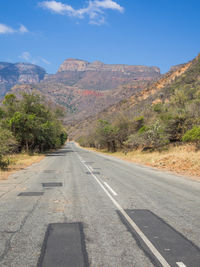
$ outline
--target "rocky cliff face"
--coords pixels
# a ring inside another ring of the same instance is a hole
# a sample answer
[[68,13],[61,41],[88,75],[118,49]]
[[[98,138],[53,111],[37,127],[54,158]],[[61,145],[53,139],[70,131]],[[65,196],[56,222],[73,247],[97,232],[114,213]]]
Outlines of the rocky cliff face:
[[21,63],[11,64],[13,63],[0,62],[0,97],[4,95],[10,88],[17,84],[24,84],[39,83],[42,79],[43,81],[46,72],[44,69],[38,66],[31,64],[25,63]]
[[71,58],[70,58],[66,60],[60,65],[60,66],[58,70],[58,72],[69,71],[85,71],[87,67],[89,64],[89,62],[82,60],[75,59]]
[[69,58],[62,63],[58,70],[58,72],[74,71],[103,71],[116,72],[131,73],[135,73],[133,74],[137,75],[140,73],[145,74],[143,73],[147,73],[150,75],[154,76],[160,74],[160,69],[157,67],[152,67],[137,65],[114,64],[103,64],[105,63],[99,61],[95,61],[91,63],[87,62],[87,61]]
[[136,81],[152,81],[157,80],[160,76],[160,69],[156,67],[140,66],[129,65],[117,64],[105,64],[99,61],[95,61],[91,63],[87,61],[69,58],[63,62],[58,70],[57,74],[48,76],[45,77],[45,82],[54,82],[52,83],[60,82],[66,85],[71,86],[75,86],[81,89],[90,90],[112,90],[121,85]]

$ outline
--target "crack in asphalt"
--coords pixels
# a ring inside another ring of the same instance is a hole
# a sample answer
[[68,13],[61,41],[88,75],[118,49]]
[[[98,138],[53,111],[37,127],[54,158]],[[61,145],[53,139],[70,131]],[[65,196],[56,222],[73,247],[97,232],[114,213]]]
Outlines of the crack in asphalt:
[[[2,198],[7,194],[15,190],[17,187],[18,186],[23,183],[27,181],[29,178],[30,177],[27,178],[19,183],[16,184],[16,186],[7,191],[0,196],[0,200]],[[10,185],[10,184],[9,183],[9,185]]]
[[20,225],[18,230],[14,231],[5,231],[2,233],[12,233],[10,237],[6,242],[5,247],[3,252],[0,256],[0,262],[2,262],[3,261],[5,257],[8,253],[11,248],[11,242],[14,236],[21,231],[28,219],[34,211],[38,205],[39,202],[41,197],[40,197],[33,206],[33,207],[27,214],[22,221]]

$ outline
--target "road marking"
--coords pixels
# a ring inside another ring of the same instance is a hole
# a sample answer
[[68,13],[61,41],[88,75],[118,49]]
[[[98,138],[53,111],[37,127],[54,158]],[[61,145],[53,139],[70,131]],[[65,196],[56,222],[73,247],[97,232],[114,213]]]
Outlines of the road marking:
[[176,264],[180,267],[188,267],[182,262],[176,262]]
[[[128,215],[125,211],[120,205],[112,196],[107,190],[104,186],[99,180],[91,171],[89,167],[84,163],[82,161],[82,164],[86,167],[97,182],[104,191],[106,193],[113,203],[125,218],[128,222],[130,224],[140,237],[150,250],[153,254],[158,260],[162,265],[164,267],[170,267],[170,265],[168,263],[160,253],[154,246],[150,241],[140,229],[135,223]],[[77,155],[79,157],[78,153],[76,152],[75,152]]]
[[104,183],[107,187],[112,193],[113,195],[117,196],[117,194],[105,181]]

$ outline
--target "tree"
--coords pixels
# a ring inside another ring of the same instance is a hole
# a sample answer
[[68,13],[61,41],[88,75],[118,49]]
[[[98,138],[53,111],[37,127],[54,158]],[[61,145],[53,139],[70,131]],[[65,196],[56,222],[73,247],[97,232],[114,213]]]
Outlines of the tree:
[[123,144],[127,139],[130,133],[132,125],[132,122],[126,117],[122,115],[120,116],[119,116],[113,124],[116,130],[116,140],[119,145],[120,148],[124,147],[123,146]]
[[20,150],[24,149],[27,151],[31,151],[35,150],[44,151],[53,148],[57,148],[64,144],[67,138],[67,134],[59,118],[63,113],[58,108],[54,110],[47,106],[39,95],[33,93],[31,94],[27,94],[23,93],[21,98],[17,99],[15,95],[12,94],[5,97],[4,104],[5,117],[2,123],[5,127],[9,129],[15,137],[19,145]]
[[98,124],[96,131],[96,136],[99,144],[104,147],[106,146],[108,151],[115,152],[116,150],[116,135],[117,135],[119,130],[118,128],[111,125],[108,121],[104,120],[100,120],[99,119]]
[[10,131],[6,129],[3,129],[0,125],[0,168],[2,168],[2,169],[8,166],[9,162],[9,160],[6,156],[7,154],[16,150],[17,144],[17,143],[14,137]]

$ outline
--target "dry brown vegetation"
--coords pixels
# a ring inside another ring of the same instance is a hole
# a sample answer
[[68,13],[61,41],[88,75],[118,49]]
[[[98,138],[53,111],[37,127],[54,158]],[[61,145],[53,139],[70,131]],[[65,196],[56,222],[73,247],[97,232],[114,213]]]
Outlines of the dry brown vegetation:
[[200,181],[200,151],[196,151],[195,145],[186,144],[188,145],[176,146],[171,146],[168,150],[160,152],[157,151],[153,152],[142,152],[138,150],[131,151],[126,154],[120,151],[113,153],[108,152],[105,150],[101,150],[91,149],[99,152],[103,152],[104,154],[108,154],[124,160],[149,166],[164,170],[171,171],[175,173],[181,174],[186,176]]
[[45,156],[46,155],[41,154],[37,154],[31,155],[24,153],[20,154],[16,154],[10,155],[10,163],[9,167],[5,170],[0,170],[0,180],[4,180],[8,178],[9,176],[10,175],[15,172],[23,169],[33,164],[41,161]]

